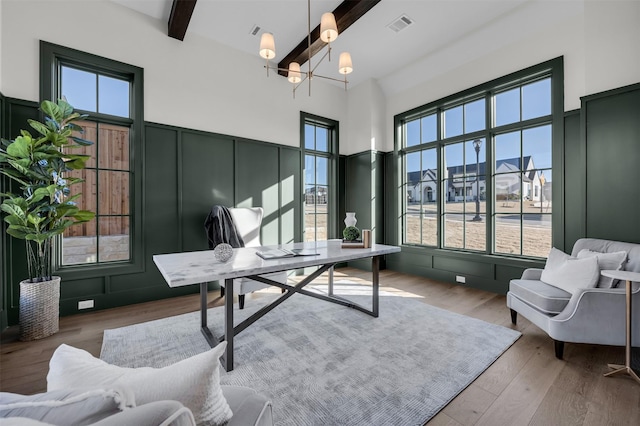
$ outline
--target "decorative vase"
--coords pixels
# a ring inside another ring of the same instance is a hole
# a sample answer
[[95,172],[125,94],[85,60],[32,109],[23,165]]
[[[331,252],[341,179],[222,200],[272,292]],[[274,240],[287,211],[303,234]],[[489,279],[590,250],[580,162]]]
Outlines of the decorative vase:
[[19,339],[23,341],[28,341],[40,339],[51,335],[55,333],[59,330],[59,319],[60,277],[55,276],[49,281],[37,282],[33,283],[26,280],[20,282],[19,319],[20,334]]
[[344,221],[346,227],[353,226],[355,226],[357,222],[357,220],[355,216],[356,213],[354,212],[347,212],[346,215],[346,217]]

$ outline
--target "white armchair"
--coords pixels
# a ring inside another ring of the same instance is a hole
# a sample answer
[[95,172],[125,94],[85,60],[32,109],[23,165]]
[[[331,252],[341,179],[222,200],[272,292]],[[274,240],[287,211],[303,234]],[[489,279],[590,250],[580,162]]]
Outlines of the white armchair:
[[[262,245],[261,241],[260,232],[263,215],[263,209],[259,207],[251,208],[229,208],[230,213],[238,234],[242,237],[245,247],[256,247]],[[245,301],[245,295],[254,291],[269,287],[267,284],[246,278],[234,279],[234,294],[238,294],[239,302],[239,308],[243,310]],[[266,278],[285,284],[287,283],[287,275],[286,271],[260,275]],[[221,280],[221,296],[224,296],[224,280]]]
[[[556,357],[563,359],[564,342],[599,344],[619,346],[625,346],[625,313],[626,307],[625,282],[614,288],[588,288],[580,289],[573,294],[540,281],[542,269],[526,269],[521,278],[511,280],[506,302],[511,311],[512,324],[516,324],[518,313],[523,316],[546,332],[554,340]],[[574,258],[583,249],[604,253],[609,253],[623,251],[627,252],[627,261],[622,268],[627,271],[640,272],[640,244],[587,238],[577,240],[572,251]],[[632,303],[635,307],[632,320],[632,324],[640,324],[640,283],[634,281],[632,288]],[[640,326],[632,329],[634,346],[638,346],[640,339]]]

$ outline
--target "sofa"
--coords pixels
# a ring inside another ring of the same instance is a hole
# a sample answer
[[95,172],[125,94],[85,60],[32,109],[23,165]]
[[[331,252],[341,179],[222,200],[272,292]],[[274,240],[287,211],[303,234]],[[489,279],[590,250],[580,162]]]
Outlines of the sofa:
[[219,358],[227,345],[224,341],[213,349],[161,368],[128,368],[109,364],[80,349],[65,345],[58,347],[51,358],[47,380],[47,392],[34,395],[22,395],[10,393],[0,393],[0,423],[10,425],[68,425],[119,426],[124,425],[147,426],[183,426],[206,425],[247,426],[273,426],[272,404],[267,397],[249,387],[220,385]]
[[[600,275],[600,270],[620,270],[640,272],[640,244],[601,239],[583,238],[576,241],[569,256],[557,251],[560,257],[565,256],[564,262],[584,261],[580,264],[575,263],[576,269],[567,273],[553,269],[550,261],[555,249],[552,249],[544,269],[531,268],[524,271],[520,279],[515,279],[510,281],[506,302],[511,311],[512,324],[516,325],[518,313],[545,331],[554,340],[556,357],[562,360],[565,342],[624,346],[626,337],[626,296],[625,283],[612,280]],[[640,324],[640,283],[632,282],[632,306],[636,307],[632,313],[632,324]],[[632,341],[636,347],[640,341],[640,327],[633,327],[632,332]],[[589,263],[588,257],[594,257],[596,277],[587,283],[593,263]]]

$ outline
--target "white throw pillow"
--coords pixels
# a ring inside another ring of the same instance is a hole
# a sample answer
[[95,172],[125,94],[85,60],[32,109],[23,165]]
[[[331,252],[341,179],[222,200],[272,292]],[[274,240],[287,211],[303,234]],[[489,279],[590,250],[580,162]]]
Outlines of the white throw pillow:
[[595,287],[598,282],[600,271],[596,257],[590,257],[582,259],[574,258],[555,248],[552,248],[548,256],[546,264],[541,276],[541,281],[573,294],[579,289]]
[[130,389],[134,393],[136,405],[140,405],[150,402],[164,400],[175,400],[180,402],[192,411],[197,424],[222,425],[232,417],[232,412],[223,395],[220,385],[219,359],[226,349],[226,342],[222,342],[212,349],[163,368],[144,367],[140,368],[129,368],[112,365],[94,357],[86,351],[63,344],[58,347],[51,358],[49,372],[47,376],[48,391],[75,387],[120,388]]
[[[627,258],[627,251],[612,252],[606,253],[592,251],[588,249],[584,249],[577,253],[577,258],[580,259],[596,256],[600,270],[621,270],[626,262]],[[601,275],[597,287],[600,288],[614,288],[617,284],[613,278]]]

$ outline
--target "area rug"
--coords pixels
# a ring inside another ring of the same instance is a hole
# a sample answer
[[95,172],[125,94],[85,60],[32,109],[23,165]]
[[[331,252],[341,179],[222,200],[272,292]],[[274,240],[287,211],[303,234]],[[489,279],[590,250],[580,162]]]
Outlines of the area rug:
[[[274,421],[278,425],[423,425],[494,362],[521,335],[517,331],[433,307],[417,299],[381,292],[379,317],[375,318],[346,307],[302,295],[296,294],[235,337],[235,369],[227,373],[222,368],[222,384],[249,386],[267,395],[273,402]],[[101,358],[109,363],[131,367],[149,366],[162,367],[209,349],[199,330],[199,312],[182,315],[111,330],[105,330]],[[370,287],[342,282],[336,284],[336,292],[366,307],[371,304]],[[277,295],[269,295],[262,298],[248,300],[244,310],[235,310],[236,322],[248,316]],[[208,310],[209,326],[216,336],[223,333],[223,306]],[[326,287],[318,286],[317,291],[326,291]]]

